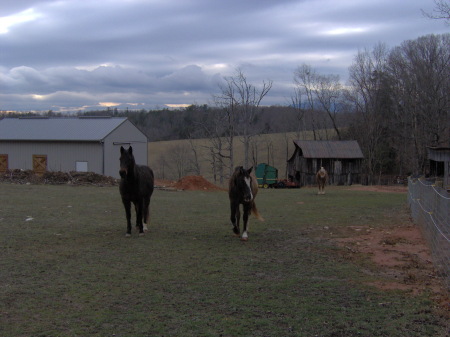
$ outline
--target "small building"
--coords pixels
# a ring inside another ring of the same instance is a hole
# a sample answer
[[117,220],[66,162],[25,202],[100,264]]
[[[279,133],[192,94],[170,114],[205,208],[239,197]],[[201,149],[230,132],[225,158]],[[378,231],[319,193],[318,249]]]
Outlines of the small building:
[[5,118],[0,120],[0,172],[9,169],[16,169],[33,170],[38,173],[42,173],[46,171],[58,171],[67,172],[71,171],[92,172],[117,178],[119,177],[119,166],[120,148],[121,144],[126,148],[132,145],[137,164],[147,165],[147,137],[134,125],[126,118],[100,117],[53,118],[41,117],[26,117],[24,118]]
[[428,158],[430,162],[430,176],[442,180],[443,188],[449,190],[450,190],[450,147],[428,147],[427,150],[428,154]]
[[295,149],[294,153],[287,163],[288,178],[302,186],[316,184],[316,173],[322,166],[327,170],[329,177],[328,184],[337,185],[350,185],[354,183],[361,183],[361,173],[362,161],[364,157],[357,141],[324,141],[302,140],[294,140]]

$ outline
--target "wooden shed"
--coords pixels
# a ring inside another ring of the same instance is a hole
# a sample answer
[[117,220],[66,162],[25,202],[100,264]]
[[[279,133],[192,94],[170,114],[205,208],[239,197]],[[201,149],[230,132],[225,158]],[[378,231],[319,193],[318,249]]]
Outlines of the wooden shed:
[[327,171],[329,175],[329,184],[340,185],[350,185],[354,183],[361,183],[361,171],[362,161],[364,157],[357,141],[323,141],[301,140],[294,140],[295,149],[294,153],[287,163],[288,169],[288,178],[302,186],[316,184],[315,175],[322,165]]
[[55,118],[33,117],[24,118],[5,118],[0,121],[0,172],[9,169],[16,169],[33,170],[38,173],[46,171],[74,171],[93,172],[108,176],[119,178],[119,168],[120,146],[127,147],[132,144],[137,164],[147,164],[147,137],[134,125],[126,118],[101,117]]
[[430,162],[430,176],[437,178],[442,181],[443,186],[442,187],[448,190],[450,189],[450,147],[427,147],[428,154],[428,158]]

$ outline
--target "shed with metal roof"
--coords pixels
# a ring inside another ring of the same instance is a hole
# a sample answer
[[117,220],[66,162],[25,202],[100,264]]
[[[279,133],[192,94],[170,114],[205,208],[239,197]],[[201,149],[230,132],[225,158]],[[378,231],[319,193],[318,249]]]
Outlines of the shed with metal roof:
[[87,171],[118,178],[119,166],[120,146],[132,145],[137,164],[147,165],[147,136],[126,118],[102,117],[74,117],[60,118],[27,117],[25,118],[5,118],[0,120],[0,172],[9,169],[16,169],[33,170],[39,173],[46,171]]
[[430,176],[435,178],[438,185],[442,185],[443,189],[450,190],[450,147],[427,147],[430,169]]
[[302,140],[294,140],[295,149],[294,153],[288,161],[288,178],[302,186],[307,185],[312,185],[316,183],[315,176],[320,167],[324,167],[327,171],[329,176],[328,184],[343,185],[348,185],[361,182],[361,169],[362,161],[364,157],[357,141],[352,140],[346,141],[324,141]]

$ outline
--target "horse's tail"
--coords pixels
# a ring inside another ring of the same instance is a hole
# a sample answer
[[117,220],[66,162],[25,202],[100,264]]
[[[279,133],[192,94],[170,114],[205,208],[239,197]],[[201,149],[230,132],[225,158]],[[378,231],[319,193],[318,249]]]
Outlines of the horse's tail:
[[264,220],[260,214],[259,213],[256,207],[255,201],[253,199],[252,204],[251,213],[252,211],[252,213],[258,220],[263,221],[264,221]]

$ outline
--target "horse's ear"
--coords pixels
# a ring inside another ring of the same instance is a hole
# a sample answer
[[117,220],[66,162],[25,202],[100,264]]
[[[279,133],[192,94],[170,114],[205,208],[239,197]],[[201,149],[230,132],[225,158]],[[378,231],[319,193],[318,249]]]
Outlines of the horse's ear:
[[253,167],[254,166],[250,167],[247,171],[248,175],[249,174],[252,172]]
[[128,150],[129,154],[132,154],[132,147],[130,146]]
[[122,154],[125,150],[122,145],[120,148],[120,153]]

